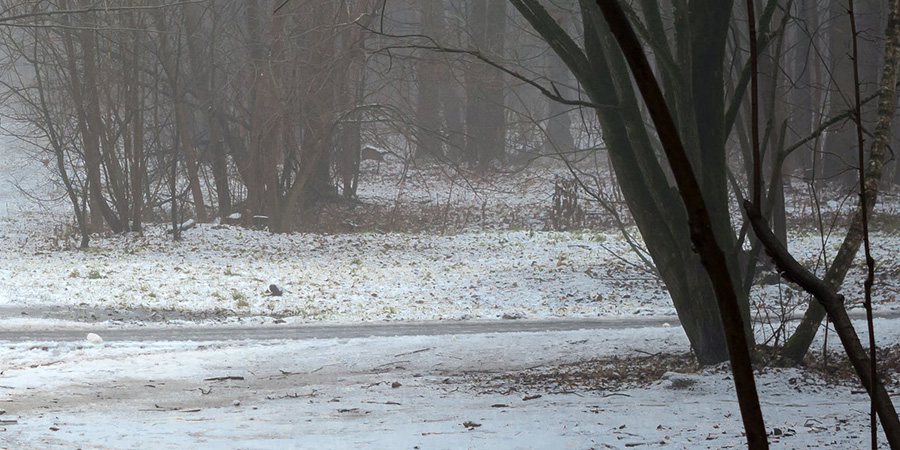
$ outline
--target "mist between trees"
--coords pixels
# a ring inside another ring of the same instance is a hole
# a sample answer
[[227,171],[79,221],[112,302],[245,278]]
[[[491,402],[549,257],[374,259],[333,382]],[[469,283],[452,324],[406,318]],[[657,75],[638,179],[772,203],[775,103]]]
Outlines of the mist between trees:
[[[83,247],[95,231],[140,232],[145,223],[171,222],[176,239],[185,220],[229,222],[287,233],[319,220],[322,205],[356,206],[361,164],[401,164],[406,177],[425,165],[476,178],[563,159],[572,169],[573,188],[608,207],[596,186],[615,184],[631,216],[621,220],[637,226],[654,269],[666,285],[701,364],[728,359],[714,294],[689,238],[688,221],[657,138],[622,57],[595,4],[589,1],[475,0],[451,1],[229,1],[69,0],[18,2],[1,0],[3,127],[34,146],[21,157],[41,159],[53,181],[64,187]],[[712,224],[737,286],[745,323],[750,323],[749,292],[761,251],[744,218],[735,213],[751,188],[748,42],[745,9],[728,1],[622,2],[652,62],[710,210]],[[786,240],[785,190],[800,186],[818,197],[856,201],[856,148],[851,113],[853,83],[849,23],[844,2],[825,0],[768,0],[757,9],[761,125],[765,197],[763,208],[781,241]],[[870,140],[876,137],[889,2],[867,0],[856,2],[863,126]],[[801,328],[807,332],[789,343],[789,357],[801,359],[823,315],[812,314]],[[885,159],[881,190],[893,189],[900,180],[897,164],[888,155]],[[558,215],[578,216],[561,192],[547,194],[557,200]],[[839,287],[848,263],[833,267],[832,283]]]

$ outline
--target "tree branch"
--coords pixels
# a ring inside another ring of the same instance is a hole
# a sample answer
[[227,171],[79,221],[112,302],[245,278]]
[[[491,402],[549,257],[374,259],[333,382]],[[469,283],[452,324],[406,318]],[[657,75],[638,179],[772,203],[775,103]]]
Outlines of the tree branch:
[[844,307],[844,297],[825,281],[818,278],[799,263],[788,251],[769,228],[757,205],[745,200],[744,207],[754,231],[778,269],[785,278],[799,285],[813,296],[826,311],[862,384],[869,392],[892,449],[900,448],[900,421],[888,394],[880,379],[872,373],[869,359]]
[[0,25],[10,25],[10,22],[15,22],[30,19],[53,16],[75,14],[82,14],[94,12],[123,12],[142,11],[162,9],[194,3],[205,3],[209,0],[186,0],[173,3],[160,5],[138,6],[110,6],[104,2],[103,6],[94,5],[86,7],[51,11],[36,12],[19,14],[5,17],[0,17]]

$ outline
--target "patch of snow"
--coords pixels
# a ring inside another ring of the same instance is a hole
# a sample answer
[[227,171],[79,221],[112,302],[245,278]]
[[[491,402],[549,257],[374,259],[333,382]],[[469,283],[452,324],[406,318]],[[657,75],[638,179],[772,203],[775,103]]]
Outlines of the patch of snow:
[[[684,352],[688,344],[680,329],[659,327],[642,329],[472,335],[220,343],[110,343],[103,346],[51,343],[18,344],[0,347],[0,357],[9,362],[1,378],[0,404],[17,423],[3,426],[0,442],[13,449],[97,448],[102,449],[153,448],[159,449],[406,448],[626,448],[645,445],[696,448],[743,447],[742,429],[730,374],[714,368],[694,374],[669,373],[658,383],[625,390],[549,393],[526,386],[512,386],[508,391],[486,390],[476,382],[502,373],[605,356],[637,356],[652,352]],[[757,380],[772,444],[786,448],[860,448],[866,445],[867,397],[850,386],[832,385],[795,369],[775,369],[759,374]]]

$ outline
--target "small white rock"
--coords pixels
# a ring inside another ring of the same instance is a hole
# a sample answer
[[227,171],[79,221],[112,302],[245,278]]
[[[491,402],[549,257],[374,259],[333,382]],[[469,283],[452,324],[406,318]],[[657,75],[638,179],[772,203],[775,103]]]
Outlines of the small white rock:
[[232,405],[236,407],[241,405],[241,401],[239,400],[234,400],[232,403]]
[[99,344],[103,342],[103,339],[98,335],[94,333],[88,333],[86,337],[87,341],[93,344]]

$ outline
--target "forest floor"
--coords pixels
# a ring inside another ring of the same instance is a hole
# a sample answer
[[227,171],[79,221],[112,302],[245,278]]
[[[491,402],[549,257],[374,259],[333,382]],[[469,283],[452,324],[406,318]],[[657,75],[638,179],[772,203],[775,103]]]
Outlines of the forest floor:
[[[185,231],[181,242],[173,242],[164,224],[148,224],[145,234],[95,236],[88,250],[77,250],[66,209],[39,162],[0,154],[0,245],[0,311],[19,311],[0,318],[1,331],[82,330],[96,337],[0,341],[0,449],[66,449],[187,448],[212,449],[357,448],[742,448],[741,425],[726,367],[697,368],[679,324],[662,319],[639,328],[395,336],[137,341],[102,338],[149,328],[164,332],[193,327],[299,327],[326,324],[544,321],[550,319],[672,318],[674,311],[662,284],[621,233],[612,214],[581,196],[577,215],[554,209],[554,190],[568,174],[563,167],[544,163],[501,175],[474,178],[428,165],[403,172],[398,162],[367,165],[359,187],[360,204],[334,206],[307,222],[302,233],[278,235],[221,224],[203,224]],[[809,368],[759,368],[758,379],[768,429],[775,448],[857,448],[867,445],[868,402],[834,352],[827,363],[811,358]],[[788,198],[791,249],[809,267],[821,267],[839,245],[841,218],[853,196],[832,193],[819,203],[799,184]],[[879,206],[872,248],[878,263],[876,294],[877,330],[878,345],[891,351],[900,341],[898,290],[897,196],[886,195]],[[794,288],[771,277],[755,285],[751,294],[759,342],[773,344],[785,336],[808,300]],[[856,267],[844,287],[849,303],[858,311],[863,272]],[[614,191],[596,181],[614,210],[623,211]],[[825,346],[821,334],[815,348],[838,350],[833,333]],[[284,290],[281,296],[268,295],[272,283]]]

